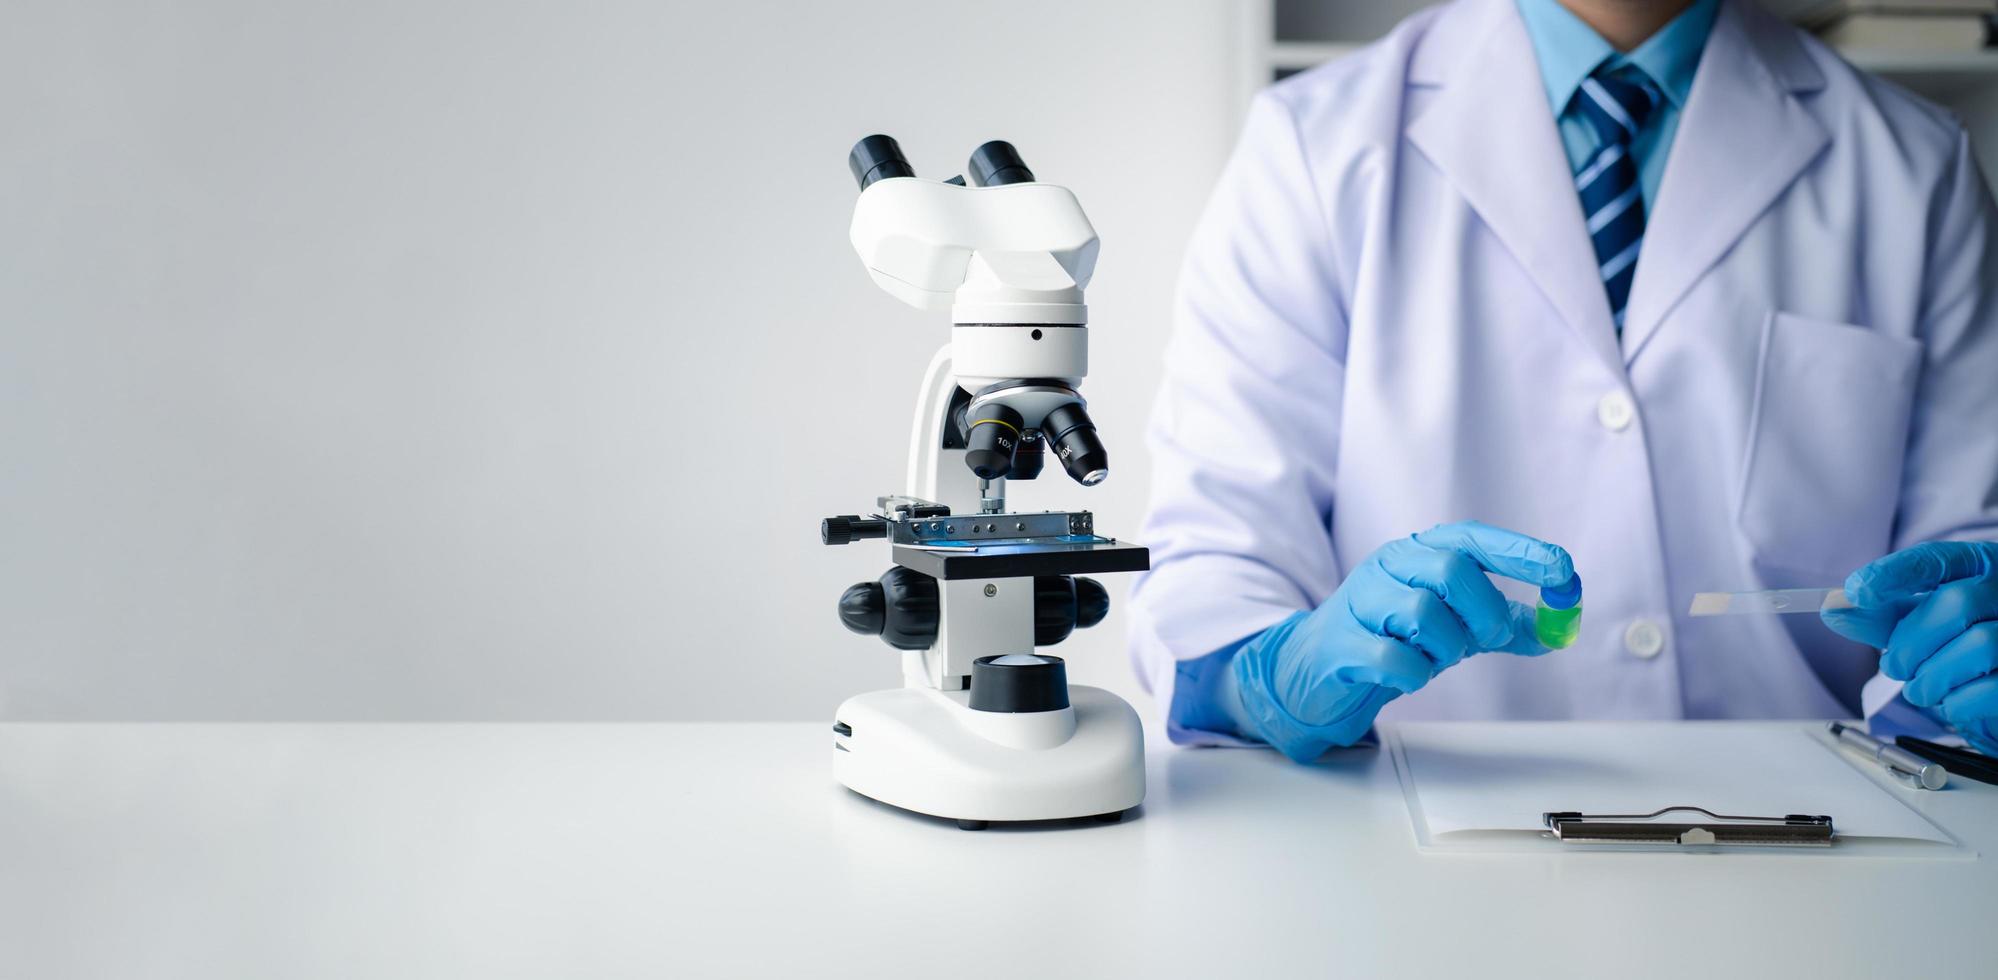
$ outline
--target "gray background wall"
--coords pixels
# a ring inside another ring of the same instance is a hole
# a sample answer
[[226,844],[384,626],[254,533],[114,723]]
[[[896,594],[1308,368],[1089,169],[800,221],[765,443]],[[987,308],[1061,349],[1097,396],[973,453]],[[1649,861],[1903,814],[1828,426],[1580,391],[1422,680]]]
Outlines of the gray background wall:
[[[1048,479],[1023,504],[1091,506],[1108,530],[1137,528],[1148,478],[1139,435],[1153,389],[1179,250],[1233,137],[1244,48],[1234,4],[1214,2],[821,3],[133,2],[6,0],[0,28],[0,716],[18,719],[818,718],[848,694],[896,682],[893,654],[838,627],[830,611],[839,589],[886,567],[883,548],[821,549],[815,522],[898,488],[914,387],[945,326],[874,289],[844,239],[854,191],[843,158],[853,139],[878,129],[898,136],[927,175],[953,174],[978,141],[1010,138],[1044,177],[1076,189],[1106,242],[1091,301],[1096,326],[1090,396],[1118,463],[1109,485],[1089,491]],[[1077,679],[1136,694],[1116,618],[1065,647]]]

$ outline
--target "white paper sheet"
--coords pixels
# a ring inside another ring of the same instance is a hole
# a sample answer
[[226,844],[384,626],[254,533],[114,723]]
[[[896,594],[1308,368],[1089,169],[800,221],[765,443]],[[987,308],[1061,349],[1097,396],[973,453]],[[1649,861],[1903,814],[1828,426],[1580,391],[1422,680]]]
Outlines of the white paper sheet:
[[1949,843],[1945,834],[1858,771],[1801,723],[1795,730],[1677,723],[1603,725],[1587,723],[1507,724],[1465,723],[1405,723],[1393,726],[1431,836],[1465,831],[1542,830],[1544,811],[1642,815],[1669,805],[1694,805],[1727,815],[1829,814],[1840,836],[1894,838]]

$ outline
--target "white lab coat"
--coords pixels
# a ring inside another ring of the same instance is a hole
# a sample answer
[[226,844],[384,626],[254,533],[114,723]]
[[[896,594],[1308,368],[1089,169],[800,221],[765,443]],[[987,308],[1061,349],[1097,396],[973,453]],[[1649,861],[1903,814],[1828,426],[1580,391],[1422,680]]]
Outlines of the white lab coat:
[[1210,653],[1328,597],[1348,569],[1385,541],[1443,522],[1477,518],[1565,545],[1585,580],[1584,623],[1576,646],[1536,660],[1498,654],[1472,657],[1384,710],[1383,719],[1817,717],[1852,715],[1878,657],[1804,616],[1686,618],[1694,591],[1834,585],[1867,560],[1927,538],[1998,538],[1998,266],[1993,207],[1959,125],[1937,108],[1852,68],[1822,44],[1745,2],[1726,1],[1709,39],[1656,197],[1619,344],[1532,49],[1512,0],[1466,0],[1416,15],[1374,45],[1263,92],[1189,249],[1151,440],[1156,466],[1153,508],[1145,528],[1154,566],[1133,591],[1133,656],[1161,706],[1171,701],[1176,661]]

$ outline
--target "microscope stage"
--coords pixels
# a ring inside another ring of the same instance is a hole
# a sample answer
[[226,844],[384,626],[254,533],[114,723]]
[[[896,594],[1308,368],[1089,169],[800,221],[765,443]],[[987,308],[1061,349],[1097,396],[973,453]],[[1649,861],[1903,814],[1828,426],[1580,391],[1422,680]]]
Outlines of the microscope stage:
[[895,545],[891,555],[897,564],[942,580],[1019,577],[1141,571],[1149,568],[1149,550],[1143,546],[1095,536],[1079,536],[1065,540],[1010,543],[998,542],[944,546]]

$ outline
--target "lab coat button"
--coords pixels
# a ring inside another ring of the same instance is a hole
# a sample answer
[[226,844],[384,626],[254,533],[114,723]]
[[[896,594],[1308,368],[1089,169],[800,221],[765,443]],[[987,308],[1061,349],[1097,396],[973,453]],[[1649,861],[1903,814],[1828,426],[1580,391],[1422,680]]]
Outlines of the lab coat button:
[[1660,628],[1654,621],[1647,619],[1638,619],[1629,624],[1624,634],[1624,645],[1631,654],[1637,657],[1647,659],[1655,657],[1664,649],[1664,635]]
[[1629,427],[1635,417],[1635,408],[1630,398],[1620,390],[1604,395],[1599,401],[1597,407],[1597,418],[1601,425],[1612,431],[1622,431]]

